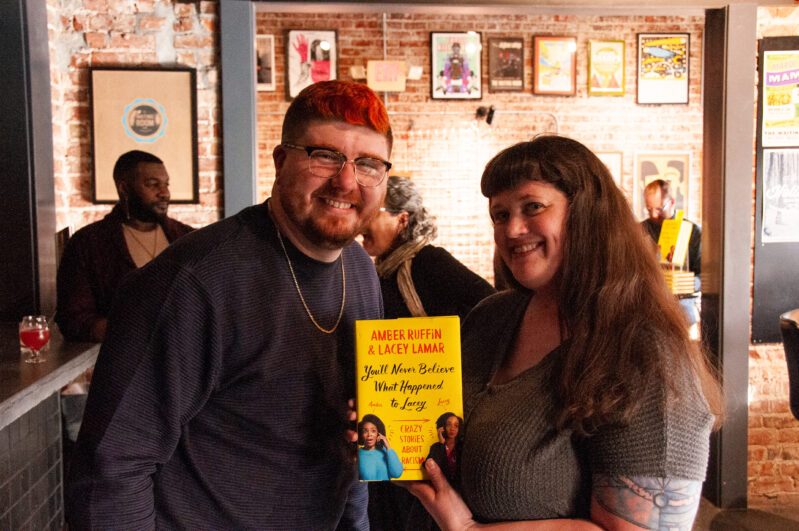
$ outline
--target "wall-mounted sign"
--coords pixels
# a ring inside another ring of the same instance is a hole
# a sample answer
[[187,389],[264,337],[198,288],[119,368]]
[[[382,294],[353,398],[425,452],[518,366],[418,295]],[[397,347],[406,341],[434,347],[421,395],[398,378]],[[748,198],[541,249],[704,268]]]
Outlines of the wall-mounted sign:
[[370,88],[375,91],[392,92],[401,92],[405,90],[407,66],[405,61],[385,61],[371,60],[367,62],[367,83]]

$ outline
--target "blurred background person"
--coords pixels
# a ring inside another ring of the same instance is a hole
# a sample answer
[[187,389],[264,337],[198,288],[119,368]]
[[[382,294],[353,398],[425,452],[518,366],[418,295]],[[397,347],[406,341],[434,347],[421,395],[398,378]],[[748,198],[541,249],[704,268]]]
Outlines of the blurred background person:
[[191,226],[167,216],[170,198],[169,175],[163,161],[155,155],[134,149],[120,156],[114,166],[113,175],[119,198],[112,211],[101,220],[80,229],[67,241],[57,274],[57,307],[55,319],[62,334],[72,341],[103,342],[106,333],[107,319],[113,299],[119,286],[128,273],[144,266],[164,250],[174,240],[194,230]]
[[435,220],[423,205],[422,198],[412,181],[404,177],[390,176],[388,182],[387,193],[383,208],[363,233],[363,246],[370,255],[376,258],[376,265],[381,284],[386,318],[457,315],[463,319],[478,302],[495,291],[487,281],[467,268],[443,248],[434,246],[430,243],[438,235]]
[[[656,179],[648,184],[644,190],[644,200],[648,218],[640,223],[656,246],[660,237],[663,221],[674,218],[678,207],[671,191],[672,188],[668,180]],[[684,310],[691,330],[692,337],[698,338],[698,323],[700,318],[701,282],[700,276],[701,270],[701,228],[696,224],[684,218],[682,219],[691,224],[691,231],[685,268],[694,273],[694,294],[680,295],[680,303]],[[660,250],[660,252],[668,253],[668,250]]]

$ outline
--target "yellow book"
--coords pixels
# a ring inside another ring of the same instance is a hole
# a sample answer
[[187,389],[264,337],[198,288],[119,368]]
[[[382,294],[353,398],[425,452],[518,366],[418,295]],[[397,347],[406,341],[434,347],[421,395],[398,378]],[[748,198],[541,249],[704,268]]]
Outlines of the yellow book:
[[676,214],[674,218],[663,221],[659,238],[658,243],[660,263],[682,268],[685,264],[692,228],[692,224],[686,220],[683,220],[683,213],[680,209]]
[[441,450],[440,438],[449,436],[454,440],[461,426],[463,413],[460,335],[460,321],[458,316],[445,316],[356,321],[356,407],[358,414],[359,449],[358,451],[360,481],[389,480],[424,480],[423,464],[435,443]]

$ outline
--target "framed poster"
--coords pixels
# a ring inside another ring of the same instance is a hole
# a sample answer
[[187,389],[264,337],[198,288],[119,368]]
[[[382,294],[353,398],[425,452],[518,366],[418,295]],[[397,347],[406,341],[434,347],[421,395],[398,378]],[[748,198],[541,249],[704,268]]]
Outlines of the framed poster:
[[763,189],[761,243],[784,242],[799,243],[799,149],[763,149],[762,188]]
[[638,57],[637,66],[637,104],[687,104],[689,100],[689,69],[690,35],[686,33],[664,33],[660,34],[638,33],[637,38]]
[[286,34],[286,92],[288,99],[292,99],[304,88],[316,82],[337,79],[337,32],[333,30],[288,30]]
[[642,220],[648,217],[644,202],[644,188],[651,182],[657,179],[662,179],[670,183],[671,194],[675,202],[675,209],[684,211],[688,217],[688,197],[691,156],[689,152],[643,152],[635,154],[635,187],[633,200],[634,212],[638,218]]
[[762,147],[773,147],[799,146],[799,50],[765,50],[763,54],[763,76],[761,84],[762,112]]
[[258,91],[275,91],[274,66],[275,57],[274,48],[274,35],[256,35],[256,67],[256,82]]
[[595,153],[598,158],[603,162],[610,172],[616,185],[620,188],[622,183],[623,153],[620,151],[596,151]]
[[533,93],[537,94],[560,95],[574,95],[576,91],[576,37],[558,36],[534,36],[534,48],[533,57],[534,79]]
[[588,54],[589,63],[588,78],[588,94],[592,96],[623,96],[625,92],[625,42],[621,40],[590,40]]
[[115,203],[118,199],[112,172],[119,155],[132,150],[146,151],[162,159],[170,178],[171,203],[198,203],[198,189],[196,94],[196,70],[188,68],[152,69],[140,68],[91,68],[90,75],[92,166],[92,202],[97,203]]
[[431,93],[433,99],[482,99],[481,74],[481,34],[477,32],[447,33],[431,32],[431,80],[432,84]]
[[492,38],[488,40],[489,78],[489,91],[494,92],[518,92],[524,90],[524,47],[523,38]]

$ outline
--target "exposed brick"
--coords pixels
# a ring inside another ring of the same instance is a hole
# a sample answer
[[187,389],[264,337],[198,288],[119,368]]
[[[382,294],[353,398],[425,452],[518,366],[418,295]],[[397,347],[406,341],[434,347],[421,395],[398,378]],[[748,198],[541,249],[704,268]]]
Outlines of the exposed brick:
[[101,32],[88,32],[84,34],[84,36],[87,45],[91,48],[102,49],[108,47],[108,34]]
[[166,23],[166,19],[162,17],[154,16],[150,15],[146,15],[141,17],[138,22],[139,30],[144,32],[149,31],[158,30],[162,28]]

